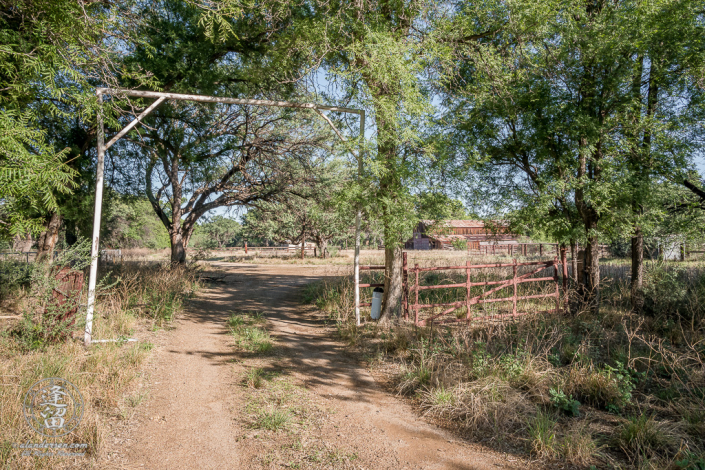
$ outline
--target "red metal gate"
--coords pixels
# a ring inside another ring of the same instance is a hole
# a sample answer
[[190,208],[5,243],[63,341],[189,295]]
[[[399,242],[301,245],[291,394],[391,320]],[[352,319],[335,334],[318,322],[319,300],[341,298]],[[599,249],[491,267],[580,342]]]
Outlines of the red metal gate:
[[[413,268],[404,269],[404,295],[403,304],[404,316],[407,321],[411,312],[413,312],[413,322],[419,326],[424,326],[431,322],[440,323],[467,322],[472,320],[471,312],[471,306],[485,303],[504,302],[512,302],[512,313],[482,316],[482,319],[493,319],[518,316],[530,313],[560,313],[560,295],[558,269],[559,264],[558,260],[518,263],[515,258],[512,263],[499,263],[472,265],[469,260],[465,266],[453,266],[420,268],[417,263]],[[423,304],[419,302],[419,292],[424,290],[458,288],[466,288],[466,298],[460,301],[444,303]],[[423,272],[438,271],[453,271],[464,270],[466,274],[465,282],[453,284],[431,285],[421,286],[419,280],[419,274]],[[509,268],[512,267],[512,278],[496,281],[471,282],[471,271],[488,268]],[[533,312],[517,312],[517,301],[543,298],[555,298],[555,309]],[[553,281],[555,288],[551,293],[519,296],[517,292],[517,286],[524,283]],[[441,312],[424,319],[419,319],[419,312],[423,309],[434,309],[439,307],[448,307]],[[465,306],[467,310],[465,318],[439,319]],[[512,288],[512,295],[508,297],[496,298],[486,298],[490,295],[500,291],[506,288]],[[496,286],[479,295],[471,296],[471,288],[478,286]],[[546,269],[554,268],[552,276],[536,278],[532,276]],[[519,275],[517,270],[523,266],[535,266],[529,272]],[[410,281],[408,274],[413,275]],[[406,258],[403,265],[406,268]]]

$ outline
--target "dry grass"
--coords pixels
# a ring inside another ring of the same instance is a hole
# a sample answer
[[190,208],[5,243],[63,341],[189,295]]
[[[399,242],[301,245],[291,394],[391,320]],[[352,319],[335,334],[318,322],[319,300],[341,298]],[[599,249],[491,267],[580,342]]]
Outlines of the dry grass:
[[[100,454],[106,431],[106,421],[112,419],[126,419],[145,397],[139,381],[143,364],[153,345],[143,338],[138,342],[95,343],[88,351],[82,345],[81,327],[83,323],[79,317],[73,339],[59,344],[36,343],[34,348],[29,348],[21,336],[7,334],[8,330],[19,330],[11,323],[5,323],[0,341],[0,410],[0,426],[3,430],[0,445],[0,468],[92,468]],[[94,338],[117,338],[131,336],[141,332],[144,337],[149,330],[168,321],[163,314],[165,301],[156,299],[171,298],[171,316],[177,312],[182,302],[197,286],[195,272],[187,270],[170,270],[157,266],[133,264],[124,264],[103,279],[103,290],[97,301],[94,323]],[[42,442],[41,436],[30,429],[23,417],[22,406],[24,395],[33,383],[48,377],[61,377],[73,383],[82,395],[86,409],[80,424],[71,434],[55,440],[61,443],[84,443],[89,445],[85,457],[21,457],[21,449],[12,449],[13,444]],[[25,290],[21,308],[32,310],[33,296]]]
[[[337,322],[340,337],[360,350],[380,372],[388,374],[397,393],[410,397],[428,417],[475,439],[492,440],[501,448],[523,446],[528,453],[545,462],[556,460],[578,467],[661,468],[705,468],[705,310],[705,275],[695,262],[683,267],[655,264],[646,276],[645,291],[650,309],[639,317],[630,312],[628,282],[622,276],[624,263],[612,263],[613,269],[602,271],[617,278],[604,282],[600,313],[577,309],[568,315],[529,315],[513,321],[476,321],[472,323],[418,328],[397,319],[383,326],[367,320],[360,329],[352,324],[352,284],[349,278],[328,279],[306,288],[304,300],[315,304]],[[414,253],[409,265],[442,266],[465,264],[464,253]],[[440,271],[422,281],[426,284],[454,283],[453,273]],[[466,292],[448,290],[429,302],[452,301]],[[490,279],[501,274],[487,269],[477,274]],[[538,303],[526,307],[540,309]]]

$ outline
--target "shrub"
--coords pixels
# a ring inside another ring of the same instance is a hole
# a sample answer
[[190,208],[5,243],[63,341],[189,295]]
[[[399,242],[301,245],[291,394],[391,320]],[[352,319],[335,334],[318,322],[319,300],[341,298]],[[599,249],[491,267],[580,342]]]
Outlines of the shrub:
[[549,394],[551,398],[551,402],[555,407],[564,412],[570,416],[575,417],[579,416],[580,401],[573,399],[572,395],[566,396],[562,390],[558,389],[550,389]]
[[592,366],[584,366],[578,365],[571,368],[566,379],[565,392],[593,406],[613,412],[618,412],[631,401],[637,378],[619,362],[616,368],[605,365],[602,369],[597,369]]
[[36,264],[12,260],[4,260],[0,262],[0,301],[8,299],[17,294],[23,288],[29,287],[35,271]]

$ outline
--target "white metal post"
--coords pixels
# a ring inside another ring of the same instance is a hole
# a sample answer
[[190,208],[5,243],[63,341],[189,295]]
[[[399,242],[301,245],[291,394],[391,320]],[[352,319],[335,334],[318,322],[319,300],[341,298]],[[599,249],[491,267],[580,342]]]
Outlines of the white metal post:
[[[360,115],[360,144],[362,149],[364,140],[365,111],[361,110],[343,107],[319,105],[314,103],[301,103],[281,101],[243,99],[198,95],[192,95],[147,91],[104,88],[97,88],[96,92],[98,98],[99,110],[97,118],[97,147],[98,161],[96,173],[96,192],[93,231],[87,312],[84,340],[86,346],[91,345],[92,333],[92,326],[95,303],[95,289],[97,281],[97,273],[103,190],[104,182],[104,161],[105,151],[150,113],[162,102],[166,99],[199,102],[235,104],[244,105],[311,109],[318,112],[328,123],[342,140],[345,140],[342,135],[335,127],[331,120],[319,112],[323,110],[337,112],[351,113]],[[105,145],[102,109],[103,94],[120,94],[145,98],[156,98],[156,101],[132,121]],[[359,265],[360,223],[361,213],[358,208],[356,220],[355,288],[357,325],[359,325]],[[358,155],[358,181],[362,171],[362,151]]]
[[95,202],[91,257],[88,294],[86,322],[84,338],[84,342],[86,346],[90,346],[92,337],[92,326],[95,302],[95,293],[97,278],[97,272],[99,253],[99,240],[104,180],[104,156],[105,152],[104,143],[104,129],[102,111],[102,92],[99,88],[97,92],[98,107],[97,122],[97,160]]
[[[355,238],[354,269],[354,293],[355,313],[356,325],[360,327],[360,290],[359,286],[360,282],[360,251],[361,213],[361,209],[359,203],[356,215]],[[360,183],[363,165],[364,134],[365,124],[365,114],[363,110],[360,116],[360,149],[358,153],[358,184]]]

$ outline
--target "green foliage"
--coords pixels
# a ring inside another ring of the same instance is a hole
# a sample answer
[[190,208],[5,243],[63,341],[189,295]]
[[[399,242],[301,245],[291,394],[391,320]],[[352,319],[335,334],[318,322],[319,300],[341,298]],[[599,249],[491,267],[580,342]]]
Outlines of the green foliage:
[[705,470],[705,455],[699,455],[695,453],[687,450],[682,458],[676,460],[676,464],[679,469],[688,470]]
[[663,262],[650,264],[645,270],[643,291],[644,295],[644,313],[657,318],[666,318],[681,317],[687,319],[703,315],[703,299],[705,299],[705,279],[699,271],[694,272],[683,267]]
[[160,220],[154,213],[148,200],[144,198],[121,197],[117,195],[113,195],[111,203],[106,210],[102,227],[101,241],[104,246],[110,248],[140,248],[161,249],[168,248],[170,244],[168,232]]
[[240,242],[242,230],[240,223],[233,219],[223,216],[217,215],[205,220],[196,226],[192,238],[191,245],[198,248],[212,249],[235,246]]
[[551,402],[554,406],[572,417],[578,417],[579,415],[580,401],[573,399],[572,395],[566,396],[563,390],[551,388],[549,394],[551,398]]
[[417,194],[415,204],[417,217],[422,220],[432,220],[436,221],[447,220],[463,220],[471,218],[460,200],[454,199],[443,193],[427,191]]
[[451,243],[454,249],[455,250],[459,251],[463,251],[467,250],[467,241],[463,239],[453,239]]
[[[80,301],[82,297],[82,291],[72,291],[62,288],[62,283],[56,276],[61,272],[61,277],[77,275],[83,271],[90,263],[90,240],[84,239],[69,249],[62,252],[59,257],[47,264],[35,266],[29,273],[29,280],[31,287],[31,300],[23,313],[22,320],[10,333],[24,350],[40,349],[50,344],[69,339],[72,331],[80,327],[77,320],[81,315],[82,305]],[[55,295],[56,291],[66,292],[66,296],[62,298]]]
[[[70,151],[57,137],[54,126],[65,129],[72,126],[74,121],[94,122],[96,103],[93,87],[96,81],[111,82],[119,53],[113,48],[118,42],[109,40],[107,36],[128,38],[131,24],[129,2],[109,5],[102,2],[81,3],[70,0],[49,0],[27,1],[2,0],[0,6],[0,74],[0,229],[5,235],[40,231],[43,213],[56,211],[60,205],[57,196],[65,195],[77,187],[77,172],[67,165],[66,158]],[[123,71],[124,75],[141,83],[142,74]]]
[[20,289],[29,287],[32,279],[34,278],[34,272],[36,265],[32,263],[28,263],[14,260],[4,260],[0,262],[0,301],[11,297],[17,294]]

